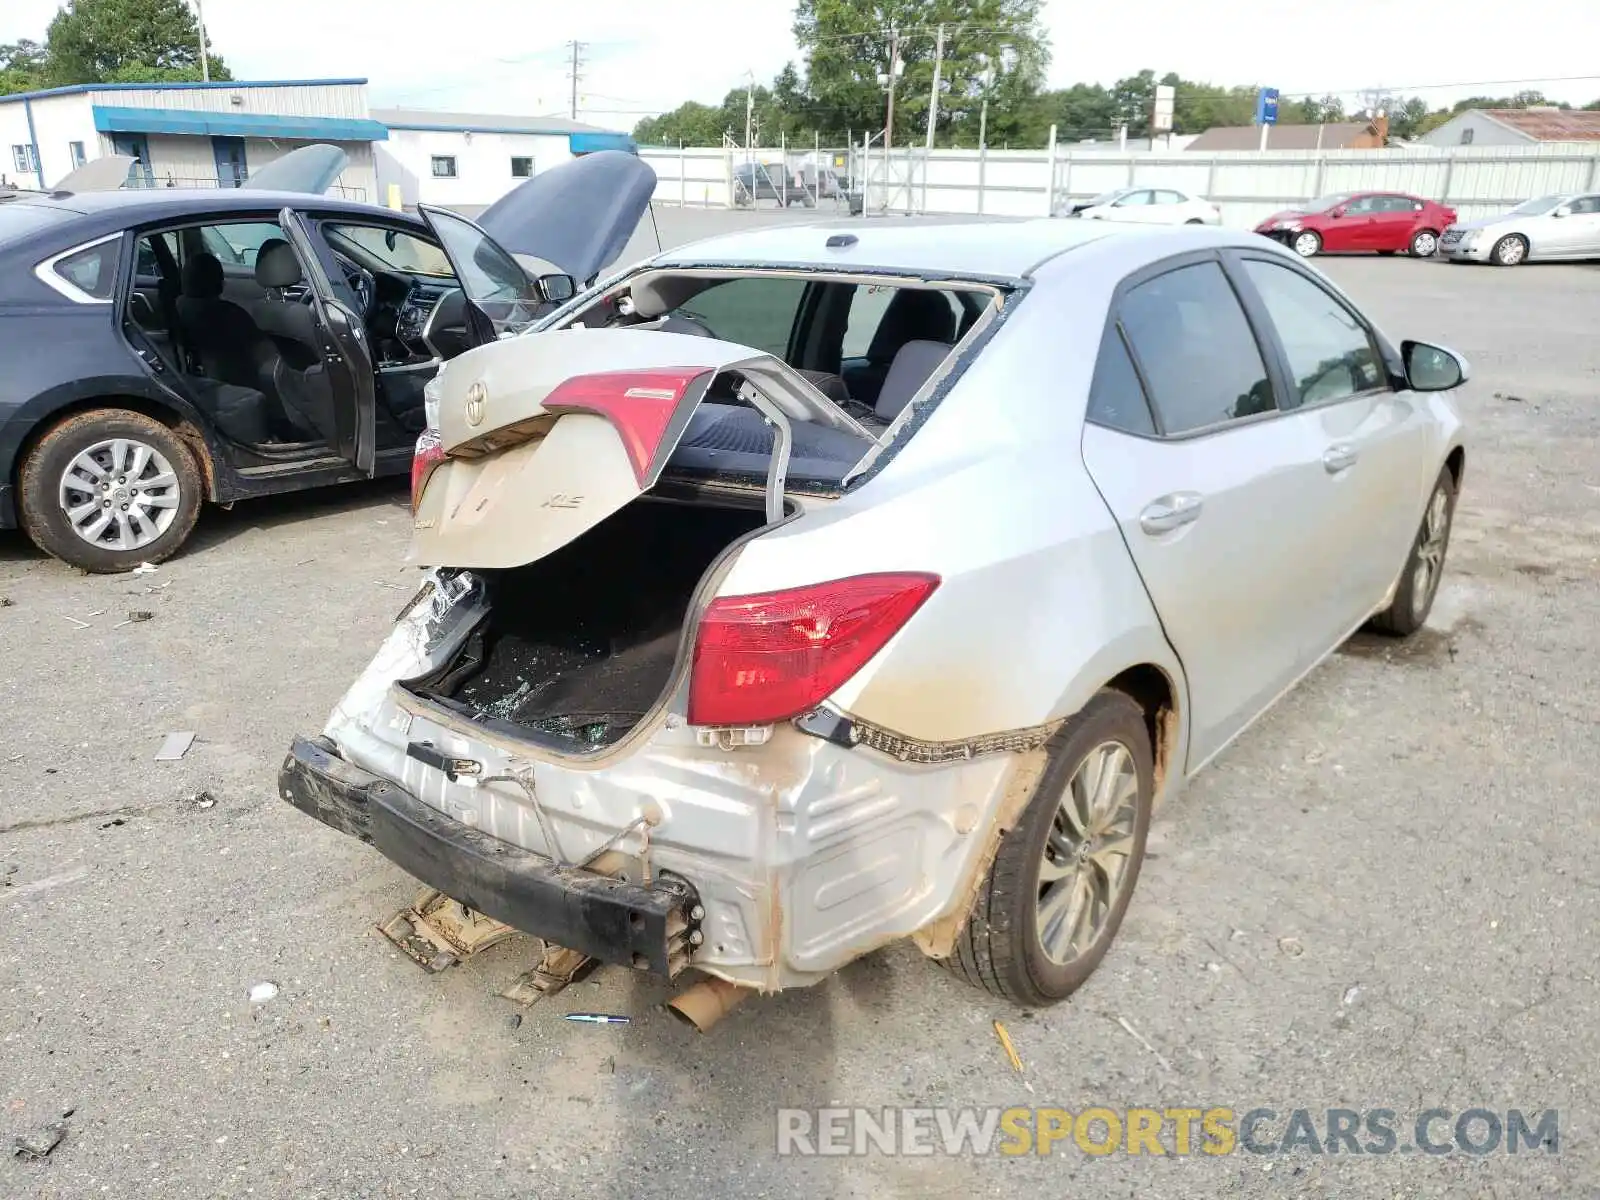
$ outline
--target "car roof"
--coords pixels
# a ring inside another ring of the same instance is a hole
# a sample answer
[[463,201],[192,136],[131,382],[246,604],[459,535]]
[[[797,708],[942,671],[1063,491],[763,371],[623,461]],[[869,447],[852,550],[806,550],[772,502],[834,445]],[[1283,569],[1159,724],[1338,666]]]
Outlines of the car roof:
[[[1265,243],[1257,235],[1195,226],[1147,226],[1055,218],[1020,220],[966,218],[880,220],[773,226],[707,239],[668,251],[650,260],[649,267],[791,267],[822,270],[884,272],[933,277],[1015,280],[1030,278],[1058,257],[1078,250],[1069,261],[1096,259],[1114,260],[1122,269],[1191,250],[1229,245],[1257,247]],[[855,241],[833,249],[825,243],[839,234],[853,234]]]
[[[855,269],[919,274],[1021,279],[1046,259],[1119,232],[1107,224],[1057,219],[1015,220],[955,219],[894,219],[769,226],[703,240],[667,251],[652,260],[652,266],[790,266],[837,270]],[[846,234],[853,239],[847,244],[829,247],[829,240]]]
[[[101,192],[67,193],[20,192],[0,204],[38,206],[87,218],[101,218],[91,223],[102,227],[115,218],[117,228],[178,217],[187,212],[216,212],[274,210],[286,207],[384,217],[414,224],[416,217],[370,204],[331,196],[228,188],[199,189],[137,188]],[[62,222],[51,229],[70,239],[76,222]]]

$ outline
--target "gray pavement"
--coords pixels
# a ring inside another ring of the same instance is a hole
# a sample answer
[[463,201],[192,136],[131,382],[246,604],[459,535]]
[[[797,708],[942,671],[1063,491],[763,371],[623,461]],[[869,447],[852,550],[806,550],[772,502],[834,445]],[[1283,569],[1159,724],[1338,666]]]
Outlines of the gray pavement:
[[[409,525],[403,482],[248,503],[203,515],[192,550],[146,577],[87,578],[39,556],[17,535],[0,535],[0,714],[0,1138],[0,1197],[463,1197],[1140,1195],[1578,1196],[1600,1183],[1596,954],[1600,883],[1592,781],[1600,771],[1600,517],[1600,270],[1580,267],[1466,268],[1396,259],[1333,259],[1323,264],[1395,335],[1441,340],[1470,356],[1478,372],[1463,401],[1473,434],[1455,539],[1432,627],[1404,646],[1359,636],[1249,732],[1157,819],[1137,897],[1106,965],[1068,1005],[1026,1014],[961,985],[904,945],[873,955],[816,988],[750,1002],[709,1035],[698,1036],[659,1012],[665,986],[612,969],[512,1023],[496,992],[527,965],[527,948],[510,943],[430,978],[371,932],[416,886],[373,852],[302,817],[274,798],[274,772],[292,734],[314,729],[375,647],[415,581],[400,561]],[[774,1109],[831,1104],[1275,1108],[1396,1109],[1403,1143],[1422,1109],[1560,1110],[1562,1153],[1109,1157],[777,1159]],[[783,215],[662,212],[667,242]],[[65,1140],[41,1163],[11,1158],[8,1143],[72,1111]],[[573,1007],[632,1014],[621,1029],[572,1025],[555,1016]],[[167,730],[196,730],[199,740],[181,762],[151,761]],[[1012,1072],[991,1027],[1005,1021],[1027,1072]],[[246,998],[264,980],[281,989],[267,1004]],[[132,608],[156,617],[116,628]]]

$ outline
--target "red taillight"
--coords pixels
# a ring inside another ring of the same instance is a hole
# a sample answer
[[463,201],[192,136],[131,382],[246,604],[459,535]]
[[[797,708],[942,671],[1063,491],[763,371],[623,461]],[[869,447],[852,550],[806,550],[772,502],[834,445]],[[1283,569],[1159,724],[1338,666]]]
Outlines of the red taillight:
[[687,367],[619,371],[575,377],[558,385],[541,404],[549,412],[587,411],[606,417],[618,431],[638,481],[642,486],[679,403],[700,378],[709,374],[708,367]]
[[428,479],[435,467],[445,461],[446,456],[437,430],[426,429],[417,441],[411,468],[411,511],[416,511]]
[[890,573],[859,576],[781,591],[714,599],[700,621],[693,658],[688,711],[690,723],[700,725],[755,725],[780,721],[812,710],[861,669],[917,611],[939,584],[938,576],[921,573]]

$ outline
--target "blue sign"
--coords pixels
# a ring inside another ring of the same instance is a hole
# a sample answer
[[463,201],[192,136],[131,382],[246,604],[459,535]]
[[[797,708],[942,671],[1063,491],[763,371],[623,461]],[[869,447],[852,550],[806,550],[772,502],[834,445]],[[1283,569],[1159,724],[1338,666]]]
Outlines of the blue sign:
[[1278,123],[1279,95],[1279,89],[1273,88],[1261,88],[1258,94],[1255,117],[1256,123],[1269,125]]

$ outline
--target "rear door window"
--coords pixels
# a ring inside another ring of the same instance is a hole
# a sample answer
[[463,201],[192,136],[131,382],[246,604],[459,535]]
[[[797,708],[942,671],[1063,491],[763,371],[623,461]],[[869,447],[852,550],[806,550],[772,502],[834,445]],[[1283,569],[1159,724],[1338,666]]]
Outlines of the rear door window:
[[1119,305],[1119,318],[1140,365],[1165,434],[1181,434],[1276,410],[1276,405],[1261,351],[1238,300],[1219,263],[1202,262],[1163,273],[1129,289]]
[[694,320],[722,340],[752,347],[784,360],[787,356],[800,304],[807,285],[806,280],[760,277],[744,277],[713,284],[673,311],[673,315]]

